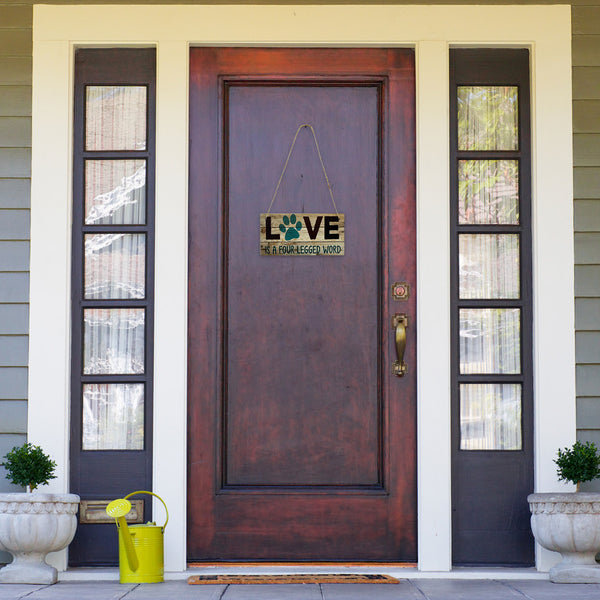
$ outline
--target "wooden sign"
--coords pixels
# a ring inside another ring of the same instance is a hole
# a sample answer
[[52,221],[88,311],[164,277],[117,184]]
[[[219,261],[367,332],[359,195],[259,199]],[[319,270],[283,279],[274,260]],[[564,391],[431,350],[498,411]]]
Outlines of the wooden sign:
[[260,215],[260,254],[264,256],[340,256],[344,255],[345,244],[344,239],[344,214],[296,213],[278,214],[270,213]]

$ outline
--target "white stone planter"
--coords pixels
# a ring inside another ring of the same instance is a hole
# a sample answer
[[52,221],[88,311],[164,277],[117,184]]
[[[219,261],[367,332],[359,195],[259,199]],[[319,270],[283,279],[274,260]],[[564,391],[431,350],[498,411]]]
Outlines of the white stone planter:
[[549,571],[550,581],[557,583],[600,583],[600,566],[595,560],[595,556],[600,550],[600,493],[583,493],[535,493],[528,496],[531,513],[531,525],[534,536],[540,545],[549,550],[562,553],[562,561]]
[[50,584],[57,582],[57,570],[45,562],[46,555],[50,552],[62,550],[72,541],[77,525],[76,515],[80,498],[72,494],[25,493],[0,493],[0,550],[9,551],[13,556],[13,562],[0,570],[0,583]]

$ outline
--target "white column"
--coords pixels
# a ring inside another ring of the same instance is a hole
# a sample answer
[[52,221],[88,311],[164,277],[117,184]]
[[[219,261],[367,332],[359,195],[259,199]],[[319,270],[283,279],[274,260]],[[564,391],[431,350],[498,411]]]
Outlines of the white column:
[[449,168],[448,47],[442,40],[417,43],[416,93],[417,97],[417,261],[418,301],[418,543],[418,564],[421,571],[447,571],[451,569],[451,528],[450,353]]
[[[35,42],[33,50],[33,65],[32,134],[35,141],[32,152],[30,286],[28,441],[41,446],[57,464],[56,477],[43,490],[54,493],[67,493],[69,482],[69,408],[71,280],[70,264],[71,230],[71,105],[72,89],[70,44],[66,41],[54,42]],[[66,568],[66,551],[51,555],[51,562],[61,570]]]
[[[165,534],[165,571],[186,570],[186,544],[187,420],[187,247],[188,83],[188,46],[185,41],[159,42],[157,50],[156,211],[154,391],[153,489],[165,500],[170,512],[170,519]],[[154,508],[157,516],[163,514],[162,505],[155,499]]]
[[[532,165],[534,187],[532,191],[534,332],[535,491],[544,492],[574,490],[558,482],[554,461],[558,448],[570,445],[575,441],[576,427],[575,354],[574,325],[574,266],[572,160],[571,85],[556,82],[571,82],[571,44],[567,35],[543,37],[533,48],[532,106],[533,110]],[[546,571],[558,561],[560,556],[537,546],[536,561],[539,570]],[[570,23],[567,17],[562,26],[570,32]]]

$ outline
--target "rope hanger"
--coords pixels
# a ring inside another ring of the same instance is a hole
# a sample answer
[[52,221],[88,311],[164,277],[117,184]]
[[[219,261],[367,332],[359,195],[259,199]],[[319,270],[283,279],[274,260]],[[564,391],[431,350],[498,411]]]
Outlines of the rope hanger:
[[283,178],[287,168],[288,164],[299,134],[303,128],[307,128],[311,131],[316,149],[322,168],[323,172],[329,192],[336,214],[339,215],[328,176],[325,167],[318,143],[315,131],[311,124],[301,124],[296,131],[283,168],[270,204],[267,213],[269,215]]

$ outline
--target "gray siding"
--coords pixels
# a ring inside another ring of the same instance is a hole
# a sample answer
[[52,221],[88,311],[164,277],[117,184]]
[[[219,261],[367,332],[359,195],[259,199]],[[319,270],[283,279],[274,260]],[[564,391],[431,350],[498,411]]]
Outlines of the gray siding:
[[[29,236],[31,117],[31,6],[0,1],[0,459],[15,445],[21,445],[26,439],[27,417],[28,310],[29,284]],[[5,479],[2,466],[0,468],[0,491],[14,491],[18,489]],[[0,562],[8,560],[8,555],[0,552]]]
[[[573,38],[572,43],[573,76],[574,176],[575,208],[575,261],[576,279],[575,288],[577,383],[577,423],[579,439],[593,441],[600,446],[600,232],[600,1],[589,1],[587,6],[573,6],[572,11]],[[585,484],[585,489],[600,491],[600,481]]]
[[[0,0],[0,451],[0,458],[12,445],[24,442],[26,426],[27,370],[27,320],[29,245],[29,202],[31,103],[31,42],[32,2]],[[600,302],[600,0],[572,0],[573,51],[573,78],[574,170],[576,257],[575,271],[578,437],[600,442]],[[465,4],[470,0],[438,0],[438,4]],[[168,3],[168,0],[134,0],[130,3]],[[12,489],[0,475],[0,491]],[[53,4],[74,4],[76,0],[53,0]],[[600,482],[588,485],[587,489],[600,490]],[[495,0],[501,4],[515,3],[508,0]],[[237,0],[237,3],[251,3],[252,0]],[[518,3],[529,4],[538,2],[526,0]],[[179,0],[183,5],[196,2]],[[397,3],[421,3],[416,0]],[[564,3],[557,0],[546,3]],[[88,3],[103,3],[97,0]]]
[[[29,231],[31,119],[31,67],[32,11],[30,6],[0,1],[0,459],[13,447],[26,441],[27,419],[27,365],[29,274]],[[0,466],[0,492],[20,490],[5,479],[4,469]],[[10,561],[10,555],[0,551],[0,563]]]

